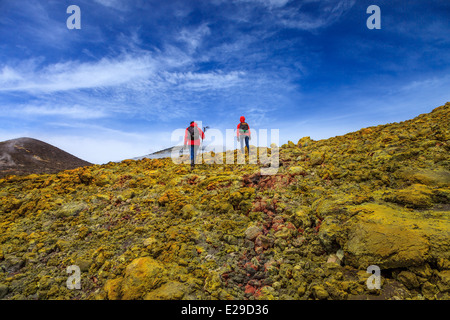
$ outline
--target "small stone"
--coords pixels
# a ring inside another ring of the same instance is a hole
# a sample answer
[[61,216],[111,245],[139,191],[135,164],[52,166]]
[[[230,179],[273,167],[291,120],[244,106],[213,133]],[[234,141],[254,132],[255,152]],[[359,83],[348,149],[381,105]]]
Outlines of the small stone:
[[292,217],[293,217],[294,223],[295,225],[302,228],[306,228],[311,226],[311,223],[310,218],[305,210],[301,209],[295,212]]
[[435,294],[439,291],[438,290],[437,286],[427,281],[422,286],[422,292],[423,296],[427,299],[434,299]]
[[335,263],[340,264],[340,259],[336,256],[338,255],[332,254],[328,257],[327,262],[328,263]]
[[324,159],[324,153],[316,151],[313,151],[310,155],[310,161],[311,165],[319,165],[323,163]]
[[139,299],[148,290],[155,289],[163,280],[165,269],[161,263],[149,257],[142,257],[134,260],[128,265],[125,271],[125,276],[122,282],[122,299],[127,300]]
[[450,270],[439,271],[438,276],[440,281],[438,283],[438,287],[441,292],[446,292],[450,291]]
[[75,261],[75,265],[77,265],[80,269],[81,272],[87,272],[89,269],[92,263],[92,261],[84,259],[80,259],[80,260]]
[[337,258],[341,261],[343,260],[344,256],[344,251],[341,249],[339,249],[336,253]]
[[118,300],[120,299],[121,291],[121,284],[123,279],[121,278],[117,278],[115,279],[111,279],[106,282],[104,286],[104,289],[106,293],[109,300]]
[[277,238],[286,239],[291,237],[291,232],[288,228],[284,227],[280,228],[275,234],[275,238]]
[[191,204],[186,204],[182,209],[183,217],[187,218],[191,218],[192,217],[196,214],[196,210],[194,206]]
[[295,167],[290,167],[288,171],[290,173],[288,174],[295,175],[302,175],[306,174],[306,172],[304,168],[300,166],[293,166]]
[[268,237],[261,234],[256,238],[255,245],[256,245],[261,247],[265,249],[267,249],[273,245],[273,241],[269,238]]
[[272,285],[273,289],[278,290],[281,288],[281,283],[277,281],[278,282],[274,282]]
[[[437,265],[440,270],[450,269],[450,261],[449,259],[439,258],[437,262]],[[1,252],[0,254],[1,256]],[[0,259],[1,261],[1,257]]]
[[323,286],[317,285],[312,288],[312,290],[313,294],[316,299],[321,300],[327,299],[329,296],[328,292],[327,291]]
[[60,251],[64,251],[70,244],[69,242],[61,239],[60,239],[56,242],[56,246]]
[[306,290],[307,289],[306,284],[302,283],[303,284],[300,284],[297,290],[297,294],[300,296],[303,296],[305,294]]
[[4,285],[5,284],[0,284],[0,299],[3,299],[8,293],[8,286]]
[[408,271],[403,271],[398,274],[397,279],[398,280],[402,283],[409,289],[417,288],[420,285],[416,275],[412,272]]
[[149,246],[154,244],[158,242],[157,241],[154,237],[150,237],[145,239],[144,238],[143,245],[145,246]]
[[249,226],[245,232],[245,235],[248,240],[252,240],[256,239],[259,234],[261,234],[262,230],[261,227],[255,226]]
[[25,266],[26,261],[23,259],[19,257],[14,256],[10,256],[6,258],[6,270],[13,273],[16,272]]

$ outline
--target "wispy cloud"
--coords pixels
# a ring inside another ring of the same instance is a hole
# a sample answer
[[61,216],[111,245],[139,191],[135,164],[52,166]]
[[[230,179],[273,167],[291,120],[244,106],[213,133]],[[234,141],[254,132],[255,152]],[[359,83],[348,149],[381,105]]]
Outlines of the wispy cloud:
[[94,0],[94,2],[95,2],[109,8],[115,9],[121,11],[125,11],[129,8],[128,7],[127,5],[129,1],[117,0]]
[[238,0],[237,2],[249,3],[261,5],[270,8],[277,8],[282,7],[291,0]]
[[[356,0],[341,0],[337,1],[333,0],[307,0],[302,3],[302,5],[297,8],[291,8],[285,7],[276,12],[276,21],[285,26],[291,28],[305,30],[310,30],[310,31],[329,26],[336,22],[355,4]],[[308,5],[315,7],[315,10],[303,10],[303,6]]]
[[50,116],[54,116],[67,118],[74,119],[97,119],[106,117],[107,113],[95,106],[89,106],[89,107],[77,105],[71,106],[42,106],[28,105],[24,107],[16,109],[16,114],[25,117],[29,116],[38,117],[43,117],[47,118]]
[[[259,17],[262,28],[266,31],[275,28],[284,27],[301,30],[314,31],[321,28],[327,27],[338,21],[356,2],[356,0],[305,0],[301,1],[285,0],[238,0],[234,2],[236,5],[235,9],[224,13],[227,18],[239,22],[243,22],[255,24],[255,18]],[[228,0],[222,0],[218,3],[228,3]]]
[[104,58],[97,62],[87,62],[69,61],[61,63],[50,64],[42,68],[36,67],[31,70],[19,67],[16,68],[8,66],[4,66],[0,74],[0,82],[1,86],[0,91],[15,91],[42,92],[46,93],[91,88],[98,88],[122,85],[138,79],[146,79],[154,73],[155,63],[149,56],[144,56],[134,57],[126,56],[116,59],[112,59]]
[[165,73],[164,78],[167,82],[176,86],[198,91],[213,90],[228,88],[242,84],[246,81],[245,78],[245,72],[239,71],[235,71],[227,73],[212,71],[214,72],[201,73],[197,73],[189,72],[183,73],[179,72],[173,73]]
[[211,31],[207,24],[208,23],[204,23],[196,28],[183,28],[176,38],[178,40],[186,44],[188,51],[192,53],[199,48],[202,43],[204,37],[210,35]]
[[[70,61],[51,64],[42,67],[37,63],[26,61],[19,64],[5,65],[0,70],[0,92],[9,95],[23,93],[29,96],[32,100],[15,106],[13,115],[43,116],[92,119],[121,114],[148,116],[155,116],[166,119],[183,116],[186,112],[179,106],[189,106],[190,111],[201,110],[205,105],[203,99],[211,95],[227,96],[233,88],[249,86],[250,77],[246,72],[237,70],[226,71],[214,70],[207,72],[196,72],[176,57],[185,55],[174,48],[169,48],[170,54],[164,52],[153,54],[140,50],[134,54],[127,54],[114,58],[104,58],[95,62]],[[66,105],[60,102],[67,101]],[[192,59],[187,57],[185,61]]]

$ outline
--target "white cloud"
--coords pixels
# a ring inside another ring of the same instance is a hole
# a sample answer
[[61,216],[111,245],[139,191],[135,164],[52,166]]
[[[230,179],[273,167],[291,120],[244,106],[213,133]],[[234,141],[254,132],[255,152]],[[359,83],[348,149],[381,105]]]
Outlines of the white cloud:
[[142,51],[135,54],[125,54],[115,58],[103,58],[99,61],[89,62],[70,61],[51,64],[40,68],[37,63],[26,61],[16,65],[4,65],[0,72],[0,91],[7,92],[24,92],[37,96],[54,93],[90,89],[97,89],[120,88],[115,93],[127,91],[131,92],[154,93],[169,89],[174,86],[200,90],[227,88],[240,83],[242,77],[246,74],[241,71],[232,71],[228,72],[214,71],[205,73],[190,71],[192,58],[176,48],[168,46],[167,51],[152,54]]
[[89,107],[77,105],[71,106],[44,106],[28,105],[22,108],[15,109],[15,114],[23,116],[44,116],[42,117],[57,116],[73,119],[94,119],[103,118],[107,116],[104,110],[98,107],[92,106]]
[[23,80],[23,77],[15,70],[7,66],[4,66],[0,73],[0,82],[1,84],[6,83],[12,83],[19,82]]
[[104,58],[96,62],[84,62],[70,61],[62,63],[51,64],[41,69],[37,68],[31,70],[18,66],[18,70],[8,66],[4,67],[0,76],[1,91],[23,91],[39,93],[40,92],[48,93],[62,91],[92,88],[101,88],[121,85],[137,79],[144,79],[149,77],[154,73],[155,63],[151,57],[143,55],[138,57],[126,56],[116,59]]
[[[255,24],[255,16],[256,8],[264,8],[266,13],[261,21],[261,27],[266,31],[270,30],[275,27],[286,27],[296,29],[313,31],[314,30],[329,26],[339,20],[356,2],[356,0],[305,0],[301,1],[281,0],[237,0],[236,11],[223,12],[228,19],[240,22],[251,23]],[[303,10],[305,5],[314,4],[315,9],[308,8],[308,10]],[[229,0],[217,0],[217,4],[229,3]],[[245,7],[241,4],[250,4]]]
[[199,48],[202,43],[204,37],[210,35],[211,31],[207,24],[205,23],[194,29],[188,29],[186,28],[182,29],[178,36],[176,37],[178,40],[183,42],[187,44],[188,48],[188,49],[191,53],[193,52],[198,48]]
[[7,109],[3,115],[11,117],[44,118],[49,121],[56,119],[81,119],[88,120],[105,118],[134,117],[150,121],[157,119],[167,120],[186,116],[189,112],[201,110],[204,106],[204,97],[221,95],[227,97],[233,88],[240,89],[251,85],[251,76],[242,71],[226,71],[195,72],[192,62],[193,58],[175,47],[167,46],[167,50],[153,53],[140,49],[135,52],[122,54],[114,58],[104,58],[98,61],[90,62],[69,61],[51,64],[42,67],[42,61],[26,60],[19,63],[11,63],[0,68],[0,92],[5,93],[4,97],[20,94],[26,100],[13,106],[6,102],[3,106]]
[[277,22],[287,27],[304,30],[313,30],[330,26],[340,19],[346,12],[352,8],[356,1],[357,0],[342,0],[338,1],[332,0],[310,0],[304,2],[314,2],[318,4],[317,12],[303,11],[301,7],[296,10],[292,10],[291,8],[283,8],[275,13]]
[[419,90],[425,90],[423,89],[429,90],[437,86],[439,86],[446,82],[448,83],[450,78],[448,75],[447,77],[441,78],[434,77],[432,78],[428,78],[417,80],[413,80],[402,87],[401,86],[400,91],[409,92]]
[[238,2],[244,2],[253,3],[267,7],[272,8],[277,8],[285,6],[290,0],[238,0]]
[[244,81],[243,76],[245,76],[245,72],[233,71],[228,73],[219,72],[197,73],[189,72],[185,72],[165,73],[165,78],[168,82],[177,86],[181,86],[187,89],[200,90],[214,90],[228,88],[241,84]]
[[126,10],[127,6],[126,7],[127,2],[126,1],[118,0],[94,0],[95,2],[107,7],[122,11]]

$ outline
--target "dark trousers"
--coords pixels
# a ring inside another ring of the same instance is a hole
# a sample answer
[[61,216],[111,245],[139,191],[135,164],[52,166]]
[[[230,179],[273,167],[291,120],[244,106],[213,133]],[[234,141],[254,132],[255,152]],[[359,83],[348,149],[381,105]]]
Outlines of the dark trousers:
[[248,151],[249,153],[249,136],[245,136],[241,135],[240,137],[239,135],[240,141],[240,145],[242,153],[244,153],[244,140]]
[[193,166],[196,162],[197,164],[197,154],[199,147],[199,145],[191,145],[190,148],[190,152],[191,166]]

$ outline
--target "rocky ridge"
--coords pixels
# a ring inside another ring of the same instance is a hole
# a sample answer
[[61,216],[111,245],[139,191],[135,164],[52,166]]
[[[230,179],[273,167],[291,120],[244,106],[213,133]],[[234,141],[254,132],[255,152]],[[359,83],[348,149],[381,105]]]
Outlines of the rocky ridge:
[[[142,159],[84,167],[51,174],[6,177],[0,180],[0,299],[228,299],[450,299],[450,158],[450,102],[430,112],[407,121],[377,126],[325,140],[315,141],[306,136],[295,143],[291,141],[279,149],[280,166],[277,175],[261,175],[260,164],[224,165],[205,163],[190,171],[187,165],[174,164],[171,159]],[[67,289],[67,266],[78,265],[81,272],[81,290]],[[381,269],[381,288],[368,288],[367,281],[372,275],[366,271],[373,264]]]

